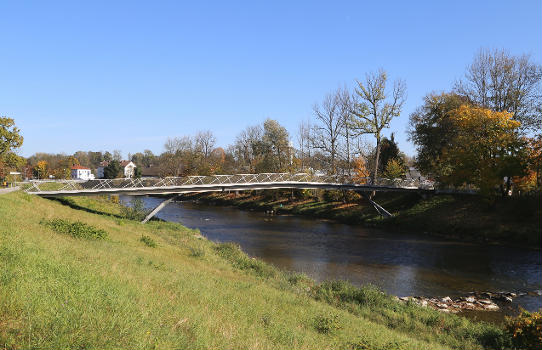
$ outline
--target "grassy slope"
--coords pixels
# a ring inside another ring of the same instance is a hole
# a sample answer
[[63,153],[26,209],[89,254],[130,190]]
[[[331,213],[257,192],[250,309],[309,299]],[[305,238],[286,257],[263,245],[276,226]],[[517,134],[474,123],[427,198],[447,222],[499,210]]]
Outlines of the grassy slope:
[[491,206],[480,197],[465,195],[441,195],[424,198],[416,194],[380,193],[375,197],[375,201],[394,214],[393,218],[383,220],[369,203],[362,199],[352,200],[345,204],[341,201],[310,199],[290,200],[286,197],[267,196],[260,194],[252,194],[245,192],[236,196],[231,193],[218,193],[204,196],[203,199],[223,204],[265,210],[272,208],[279,211],[331,219],[347,223],[386,227],[462,239],[472,241],[501,243],[539,248],[541,243],[541,231],[542,201],[540,196],[532,197],[498,199]]
[[[455,330],[450,324],[460,325],[462,331],[481,328],[453,315],[442,315],[430,310],[420,310],[433,325],[422,324],[413,316],[417,307],[398,308],[403,312],[393,315],[396,325],[389,325],[391,319],[369,313],[351,303],[335,306],[333,300],[316,300],[308,294],[309,287],[290,275],[244,256],[228,258],[229,245],[217,245],[202,238],[199,233],[176,224],[155,221],[145,225],[116,217],[96,214],[88,211],[120,213],[114,204],[81,198],[76,200],[76,204],[89,210],[76,210],[60,203],[18,192],[0,196],[0,339],[0,348],[232,348],[268,349],[287,348],[379,348],[432,349],[453,347],[464,348],[481,348],[479,341],[462,334],[452,334]],[[80,221],[106,231],[109,235],[106,240],[91,240],[77,239],[56,233],[39,221],[54,218]],[[323,316],[324,321],[337,319],[338,329],[328,333],[316,331],[317,320]],[[142,234],[148,235],[159,245],[152,249],[139,241]],[[403,327],[410,322],[409,330]]]

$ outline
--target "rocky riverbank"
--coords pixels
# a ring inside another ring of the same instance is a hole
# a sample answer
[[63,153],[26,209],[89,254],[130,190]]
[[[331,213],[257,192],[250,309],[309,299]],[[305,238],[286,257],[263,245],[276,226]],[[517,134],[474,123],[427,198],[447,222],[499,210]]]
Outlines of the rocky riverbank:
[[411,302],[424,307],[429,307],[436,310],[447,313],[458,313],[464,310],[481,311],[500,311],[502,304],[511,303],[515,297],[531,294],[540,296],[542,295],[542,291],[536,290],[536,291],[527,293],[523,292],[513,293],[515,292],[472,292],[465,296],[453,299],[448,296],[441,298],[414,297],[410,296],[400,297],[394,297],[397,301],[405,303]]

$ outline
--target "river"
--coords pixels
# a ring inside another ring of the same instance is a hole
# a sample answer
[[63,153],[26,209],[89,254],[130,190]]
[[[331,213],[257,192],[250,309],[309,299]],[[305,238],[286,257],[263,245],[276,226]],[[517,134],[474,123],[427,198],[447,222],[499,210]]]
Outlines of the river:
[[[536,311],[542,307],[542,282],[542,257],[540,251],[494,245],[483,245],[460,242],[420,235],[379,230],[299,216],[270,216],[262,212],[245,211],[230,207],[212,206],[207,204],[190,202],[171,202],[156,216],[161,219],[181,223],[189,228],[199,229],[202,235],[215,242],[238,242],[245,252],[283,269],[304,273],[318,281],[334,279],[348,280],[357,285],[372,283],[390,294],[400,296],[454,297],[463,296],[472,291],[491,291],[524,292],[529,294],[517,297],[503,313],[512,313],[520,306],[530,311]],[[144,197],[145,208],[153,208],[163,199],[151,197]],[[120,199],[126,203],[131,197],[125,196]]]

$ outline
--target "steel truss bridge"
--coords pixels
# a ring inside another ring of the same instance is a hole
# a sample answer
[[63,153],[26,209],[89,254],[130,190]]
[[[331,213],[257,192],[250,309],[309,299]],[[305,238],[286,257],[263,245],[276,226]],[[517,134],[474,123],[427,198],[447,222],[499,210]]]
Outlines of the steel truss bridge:
[[32,181],[26,185],[26,192],[32,194],[44,197],[84,196],[103,195],[165,195],[169,197],[151,212],[143,222],[147,221],[178,195],[185,193],[191,193],[275,189],[315,189],[338,190],[352,190],[360,193],[366,197],[382,216],[392,216],[386,210],[369,198],[366,194],[373,191],[434,192],[432,182],[422,182],[414,180],[397,180],[377,179],[373,184],[370,178],[353,178],[349,176],[333,175],[326,175],[322,176],[304,173],[261,173],[259,174],[249,174],[198,176],[130,179],[124,178],[117,179],[81,180],[58,180]]

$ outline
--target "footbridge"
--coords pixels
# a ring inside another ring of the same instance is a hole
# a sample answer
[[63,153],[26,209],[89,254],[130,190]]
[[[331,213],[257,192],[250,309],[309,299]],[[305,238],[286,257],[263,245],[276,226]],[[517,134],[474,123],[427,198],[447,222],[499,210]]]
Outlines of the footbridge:
[[366,194],[373,191],[418,192],[434,192],[433,183],[413,180],[401,180],[378,179],[372,183],[371,178],[353,178],[349,176],[331,175],[317,175],[305,173],[261,173],[259,174],[246,174],[178,177],[126,179],[104,179],[84,181],[80,180],[32,181],[27,184],[27,193],[49,198],[73,196],[116,195],[162,195],[169,197],[152,211],[144,221],[145,222],[153,216],[179,194],[225,191],[234,191],[276,189],[314,189],[337,190],[350,190],[358,192],[368,199],[378,212],[384,216],[392,216],[389,212],[373,201]]

